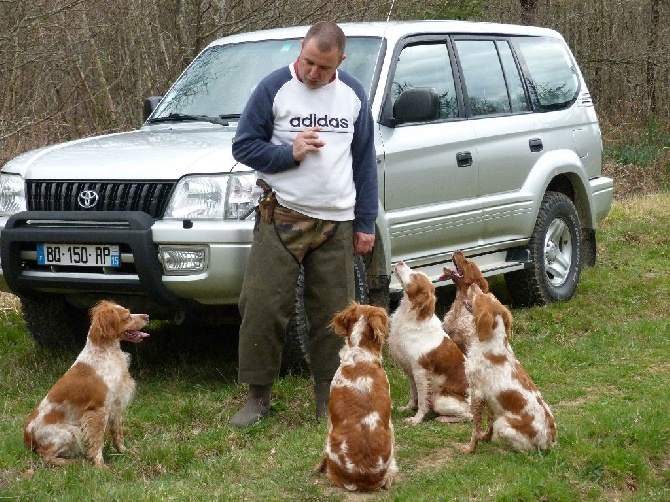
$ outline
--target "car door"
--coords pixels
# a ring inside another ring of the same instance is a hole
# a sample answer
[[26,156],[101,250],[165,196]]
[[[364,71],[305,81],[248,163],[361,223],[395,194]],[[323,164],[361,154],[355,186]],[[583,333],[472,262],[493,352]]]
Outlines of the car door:
[[[477,244],[481,229],[481,211],[477,198],[478,174],[472,160],[475,147],[472,128],[463,116],[461,97],[455,82],[452,62],[446,36],[407,40],[395,51],[387,85],[380,129],[384,150],[384,203],[392,244],[392,261],[405,260],[412,266],[430,265],[448,259],[448,255],[455,250],[469,248]],[[394,124],[392,116],[394,104],[403,91],[421,88],[432,88],[439,96],[439,108],[431,120]]]
[[527,92],[524,87],[512,49],[507,39],[502,37],[464,37],[453,37],[453,42],[461,74],[466,112],[476,137],[477,165],[479,176],[477,195],[482,204],[481,244],[485,245],[522,239],[528,235],[528,224],[536,194],[523,192],[522,187],[533,167],[543,153],[542,133],[537,130],[536,117],[532,112]]

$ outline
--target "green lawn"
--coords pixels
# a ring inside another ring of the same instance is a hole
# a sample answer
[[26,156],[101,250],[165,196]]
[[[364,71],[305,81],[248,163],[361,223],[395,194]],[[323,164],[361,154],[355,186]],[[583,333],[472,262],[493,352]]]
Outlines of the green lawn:
[[[640,500],[670,501],[670,224],[670,195],[654,195],[617,203],[598,231],[598,265],[584,271],[576,295],[571,301],[541,308],[515,309],[512,342],[516,355],[535,381],[553,411],[558,427],[558,446],[546,453],[518,454],[497,443],[481,443],[474,455],[462,455],[455,446],[469,440],[470,424],[443,424],[431,421],[413,427],[402,420],[410,413],[393,411],[400,476],[390,491],[356,496],[331,487],[324,475],[313,473],[325,440],[325,423],[315,422],[310,381],[299,377],[288,377],[276,382],[272,416],[244,432],[227,425],[229,418],[244,401],[244,389],[236,383],[235,339],[226,330],[201,332],[154,327],[152,337],[134,350],[131,371],[137,382],[137,394],[125,418],[127,453],[119,455],[109,447],[104,450],[110,470],[101,472],[92,466],[48,467],[22,445],[22,429],[25,418],[72,362],[76,354],[48,352],[33,346],[11,299],[6,297],[0,320],[0,500],[344,500],[507,500],[511,501]],[[406,404],[408,388],[405,378],[387,357],[385,361],[395,406]],[[493,290],[504,303],[508,298],[501,278],[492,280]]]

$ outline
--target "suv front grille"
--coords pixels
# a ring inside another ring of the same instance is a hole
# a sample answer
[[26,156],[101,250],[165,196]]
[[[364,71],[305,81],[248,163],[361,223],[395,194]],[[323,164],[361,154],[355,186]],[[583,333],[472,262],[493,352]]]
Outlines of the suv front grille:
[[[162,217],[175,185],[174,181],[152,181],[130,182],[98,181],[26,181],[27,197],[27,209],[33,211],[142,211],[156,218]],[[85,207],[80,204],[80,194],[85,191],[93,191],[98,195],[97,202],[91,207]]]

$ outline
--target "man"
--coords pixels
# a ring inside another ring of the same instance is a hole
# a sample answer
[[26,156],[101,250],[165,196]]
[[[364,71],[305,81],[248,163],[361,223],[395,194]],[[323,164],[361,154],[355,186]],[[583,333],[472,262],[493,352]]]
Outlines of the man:
[[330,22],[318,22],[310,28],[301,44],[301,53],[293,64],[275,71],[263,79],[253,92],[239,121],[233,152],[234,158],[257,171],[258,184],[264,191],[257,215],[253,241],[239,303],[242,320],[239,345],[239,381],[249,385],[246,403],[230,420],[235,426],[245,427],[258,421],[269,412],[272,385],[279,372],[287,325],[294,311],[295,291],[301,262],[305,273],[304,303],[309,323],[309,345],[311,372],[313,376],[317,418],[327,417],[330,382],[338,366],[342,340],[328,328],[332,317],[354,298],[353,254],[370,252],[374,245],[378,198],[373,122],[364,87],[354,77],[338,69],[344,58],[346,38],[340,27]]

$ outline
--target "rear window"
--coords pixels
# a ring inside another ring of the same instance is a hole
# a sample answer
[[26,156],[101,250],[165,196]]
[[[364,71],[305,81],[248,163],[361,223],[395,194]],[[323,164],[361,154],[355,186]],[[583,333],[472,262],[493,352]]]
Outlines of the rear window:
[[579,90],[579,81],[574,63],[564,43],[557,39],[532,37],[533,38],[515,37],[514,42],[518,53],[524,61],[526,78],[533,102],[535,108],[541,111],[557,110],[569,107],[576,100]]

